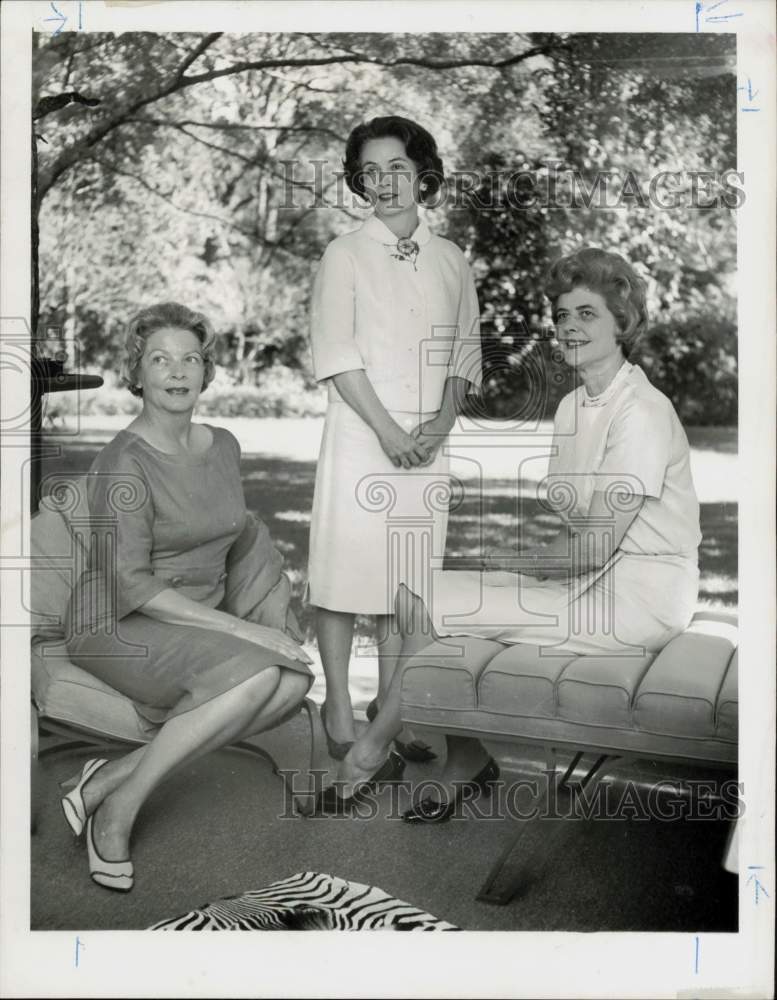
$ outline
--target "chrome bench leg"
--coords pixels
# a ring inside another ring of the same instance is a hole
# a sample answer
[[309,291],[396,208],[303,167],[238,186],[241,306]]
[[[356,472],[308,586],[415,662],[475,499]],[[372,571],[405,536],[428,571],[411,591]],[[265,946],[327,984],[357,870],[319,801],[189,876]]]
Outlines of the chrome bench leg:
[[307,770],[295,774],[291,791],[296,811],[303,816],[309,816],[314,812],[316,794],[323,786],[323,777],[331,770],[331,763],[328,753],[326,737],[317,706],[310,698],[306,698],[302,707],[307,716],[310,733],[310,756]]

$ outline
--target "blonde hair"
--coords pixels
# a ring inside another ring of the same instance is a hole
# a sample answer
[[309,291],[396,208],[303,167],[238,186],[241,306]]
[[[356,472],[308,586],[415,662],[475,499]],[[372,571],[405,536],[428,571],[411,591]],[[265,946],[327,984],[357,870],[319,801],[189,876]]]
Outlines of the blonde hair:
[[204,365],[202,392],[206,389],[215,376],[215,363],[212,357],[215,334],[207,316],[174,302],[165,302],[142,309],[131,318],[128,324],[124,341],[124,356],[121,361],[119,382],[135,396],[142,397],[144,391],[137,383],[138,370],[149,336],[158,330],[170,327],[187,330],[195,335],[200,341]]
[[578,287],[584,287],[601,294],[618,323],[621,334],[616,338],[626,359],[647,328],[646,285],[627,261],[620,255],[595,248],[586,247],[557,259],[550,267],[544,283],[544,293],[551,302],[554,312],[558,298]]

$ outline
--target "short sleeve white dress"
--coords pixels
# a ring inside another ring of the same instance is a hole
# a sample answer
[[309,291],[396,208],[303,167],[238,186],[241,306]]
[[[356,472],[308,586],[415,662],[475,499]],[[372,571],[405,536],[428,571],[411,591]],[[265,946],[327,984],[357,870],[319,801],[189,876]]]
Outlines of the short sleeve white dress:
[[529,643],[582,654],[655,652],[687,627],[695,609],[698,593],[699,506],[691,477],[689,443],[671,402],[651,384],[640,367],[626,362],[603,394],[593,400],[582,386],[562,399],[554,423],[554,450],[546,483],[547,504],[568,521],[587,514],[594,490],[602,492],[616,505],[630,494],[646,498],[616,551],[602,569],[567,580],[540,581],[518,573],[446,571],[433,574],[431,603],[426,601],[435,630],[442,636],[473,635],[510,643]]
[[334,239],[326,249],[317,272],[311,302],[311,336],[314,376],[328,385],[328,407],[317,470],[310,536],[308,599],[314,605],[333,610],[369,614],[391,614],[398,583],[406,583],[422,594],[428,594],[431,561],[444,555],[450,484],[447,457],[441,447],[432,465],[412,470],[397,469],[384,453],[373,431],[340,396],[331,378],[341,372],[364,369],[379,399],[394,419],[408,432],[439,409],[446,379],[451,375],[466,378],[475,392],[482,382],[478,301],[465,255],[451,242],[433,234],[422,220],[411,237],[419,251],[410,258],[398,252],[397,239],[374,214],[357,230]]

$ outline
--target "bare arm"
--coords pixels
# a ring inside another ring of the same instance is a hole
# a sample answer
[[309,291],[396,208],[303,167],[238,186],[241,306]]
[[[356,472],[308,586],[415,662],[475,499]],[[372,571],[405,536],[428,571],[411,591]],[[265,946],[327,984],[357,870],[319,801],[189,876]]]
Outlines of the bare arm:
[[263,626],[243,620],[225,612],[210,608],[183,595],[172,588],[165,588],[136,609],[151,618],[170,624],[203,628],[232,635],[260,645],[293,659],[308,663],[313,662],[300,646],[280,630]]
[[408,468],[426,463],[428,456],[427,450],[409,434],[404,431],[392,418],[379,399],[364,369],[345,371],[331,377],[338,391],[347,404],[368,424],[375,433],[384,451],[396,467]]
[[604,566],[620,545],[628,529],[644,503],[644,496],[631,494],[629,504],[623,504],[624,509],[614,506],[601,491],[596,491],[593,495],[588,516],[565,525],[548,544],[527,550],[498,550],[488,554],[481,567],[488,570],[505,570],[520,573],[541,579],[575,577]]

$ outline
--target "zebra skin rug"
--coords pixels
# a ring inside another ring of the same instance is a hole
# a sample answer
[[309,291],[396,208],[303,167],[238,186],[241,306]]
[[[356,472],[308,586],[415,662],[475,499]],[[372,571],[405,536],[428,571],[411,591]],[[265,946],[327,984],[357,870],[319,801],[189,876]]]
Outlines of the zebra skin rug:
[[458,930],[456,927],[387,894],[378,888],[351,882],[328,874],[304,872],[274,883],[264,888],[214,902],[175,918],[160,921],[148,929],[155,930],[379,930],[412,931]]

